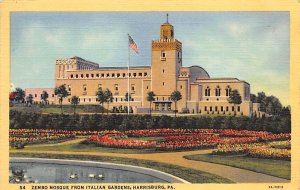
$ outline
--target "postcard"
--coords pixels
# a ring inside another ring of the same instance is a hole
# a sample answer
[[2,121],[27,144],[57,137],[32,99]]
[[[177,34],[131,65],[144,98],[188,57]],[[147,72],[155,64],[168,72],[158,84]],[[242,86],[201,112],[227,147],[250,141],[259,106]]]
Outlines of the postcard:
[[132,190],[139,189],[153,190],[158,189],[276,189],[289,190],[300,189],[299,122],[299,51],[300,47],[299,2],[257,0],[253,1],[165,1],[144,2],[140,1],[41,1],[1,1],[1,53],[0,118],[2,129],[0,145],[1,149],[1,189],[18,190],[39,190],[62,189],[75,190],[124,189]]

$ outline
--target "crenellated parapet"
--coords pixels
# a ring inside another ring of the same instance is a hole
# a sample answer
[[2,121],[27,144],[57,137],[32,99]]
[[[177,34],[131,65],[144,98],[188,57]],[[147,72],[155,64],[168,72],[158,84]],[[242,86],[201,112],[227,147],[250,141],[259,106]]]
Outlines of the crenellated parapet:
[[175,39],[161,39],[157,40],[153,40],[152,43],[152,50],[154,51],[171,50],[176,50],[181,51],[182,47],[182,43],[179,41]]

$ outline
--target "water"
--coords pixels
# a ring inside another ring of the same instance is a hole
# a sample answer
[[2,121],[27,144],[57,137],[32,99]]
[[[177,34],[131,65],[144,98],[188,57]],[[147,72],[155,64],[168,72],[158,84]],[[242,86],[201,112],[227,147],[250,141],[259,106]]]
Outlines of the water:
[[30,162],[26,161],[26,162],[19,161],[17,162],[10,162],[10,183],[171,183],[170,179],[162,179],[161,174],[156,177],[154,172],[155,175],[143,172],[131,171],[127,169],[120,169],[120,167],[112,168],[98,164],[100,166],[88,166],[77,164],[72,163],[72,165],[68,164],[50,163]]

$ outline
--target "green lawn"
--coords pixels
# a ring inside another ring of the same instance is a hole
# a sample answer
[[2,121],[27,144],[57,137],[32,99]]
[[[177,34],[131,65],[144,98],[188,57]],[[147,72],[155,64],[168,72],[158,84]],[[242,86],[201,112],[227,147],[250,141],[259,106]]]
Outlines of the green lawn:
[[10,157],[36,157],[41,158],[64,159],[70,159],[94,161],[106,162],[124,164],[145,167],[154,169],[168,173],[186,180],[192,183],[234,183],[230,180],[216,175],[201,171],[170,164],[166,164],[152,161],[136,159],[126,158],[115,157],[101,156],[96,156],[74,155],[52,154],[42,154],[20,153],[10,153]]
[[199,155],[194,155],[184,156],[184,158],[191,160],[203,161],[208,162],[220,164],[245,169],[253,171],[270,175],[286,179],[290,179],[291,177],[291,162],[289,161],[268,159],[254,158],[243,156],[229,156],[217,155],[207,154],[203,155],[197,154]]

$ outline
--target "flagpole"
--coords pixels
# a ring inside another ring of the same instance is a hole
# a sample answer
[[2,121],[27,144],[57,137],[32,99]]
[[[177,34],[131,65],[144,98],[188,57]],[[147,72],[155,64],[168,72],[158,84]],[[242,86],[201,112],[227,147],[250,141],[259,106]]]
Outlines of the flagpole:
[[127,95],[128,101],[127,112],[129,113],[127,113],[129,116],[130,108],[130,83],[129,74],[130,60],[130,49],[129,44],[130,46],[129,37],[129,33],[128,35],[128,66],[127,70],[128,84],[128,97]]

